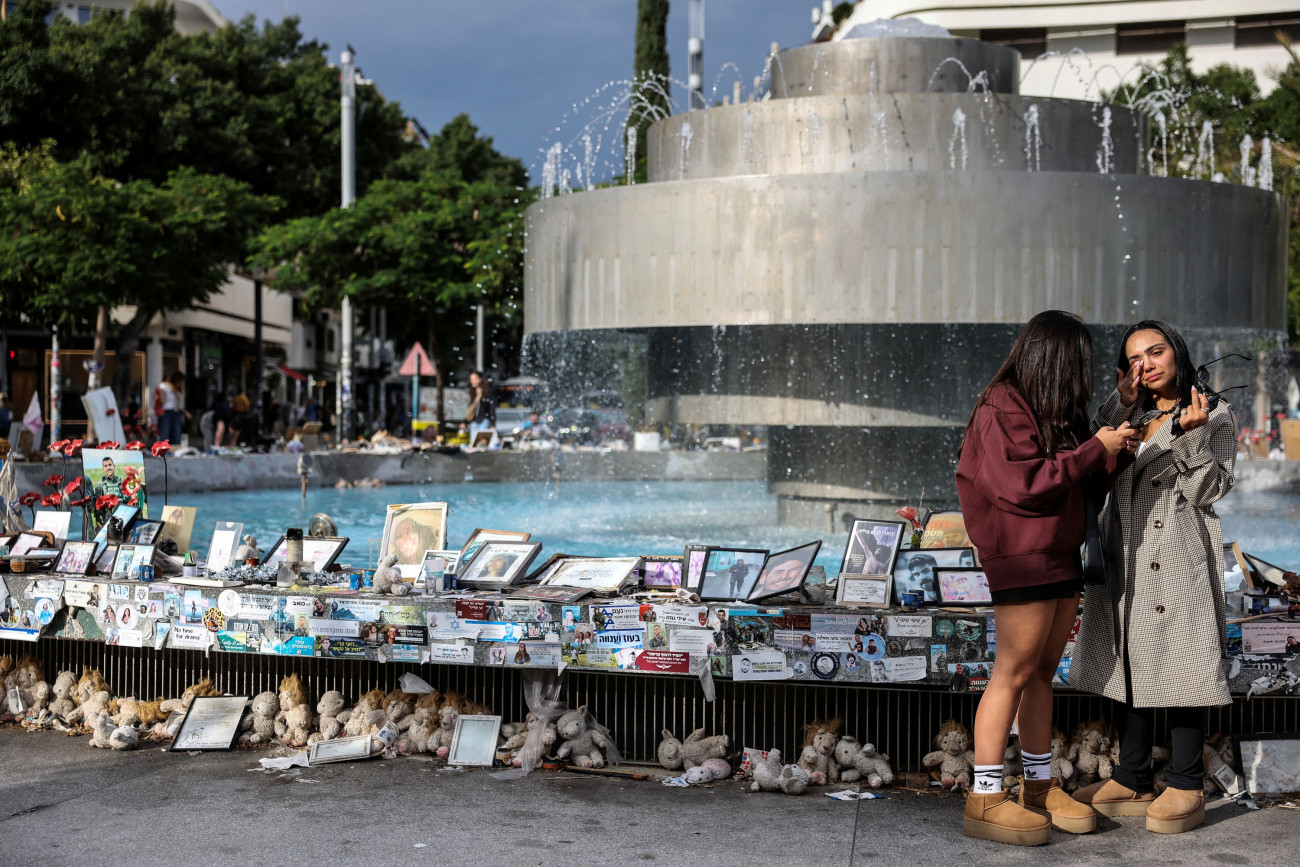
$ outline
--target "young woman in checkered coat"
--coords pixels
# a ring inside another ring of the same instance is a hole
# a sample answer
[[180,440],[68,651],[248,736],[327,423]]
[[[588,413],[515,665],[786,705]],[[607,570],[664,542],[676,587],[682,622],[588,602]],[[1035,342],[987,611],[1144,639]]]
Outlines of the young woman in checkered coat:
[[[1087,411],[1091,400],[1091,336],[1077,315],[1045,310],[1026,324],[1007,358],[979,398],[968,423],[955,479],[969,537],[977,548],[992,597],[998,636],[997,661],[977,710],[974,729],[975,774],[963,817],[965,835],[1024,846],[1048,843],[1052,827],[1084,834],[1096,828],[1093,809],[1072,799],[1051,776],[1052,678],[1077,615],[1082,578],[1080,548],[1084,541],[1087,503],[1101,503],[1109,480],[1118,472],[1136,433],[1126,424],[1092,432]],[[1018,719],[1025,773],[1018,802],[1002,790],[1003,758],[1012,721]]]
[[[1110,697],[1123,705],[1118,710],[1120,761],[1112,778],[1074,793],[1103,815],[1147,816],[1147,829],[1167,834],[1188,830],[1203,822],[1204,730],[1207,707],[1231,702],[1222,662],[1225,651],[1221,524],[1212,506],[1232,489],[1237,439],[1237,423],[1227,402],[1213,401],[1196,387],[1196,372],[1181,334],[1165,323],[1149,320],[1133,325],[1124,336],[1118,361],[1119,385],[1098,413],[1097,424],[1109,425],[1153,415],[1141,430],[1136,460],[1116,481],[1099,523],[1106,563],[1106,583],[1086,589],[1081,629],[1073,653],[1070,681],[1073,687]],[[1173,744],[1168,788],[1158,798],[1154,796],[1151,758],[1154,711],[1165,707]]]

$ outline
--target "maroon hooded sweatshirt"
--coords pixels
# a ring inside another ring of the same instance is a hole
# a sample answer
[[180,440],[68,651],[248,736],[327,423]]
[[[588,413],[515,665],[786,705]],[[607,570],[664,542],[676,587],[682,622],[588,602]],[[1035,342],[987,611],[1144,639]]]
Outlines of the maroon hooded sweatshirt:
[[1093,436],[1074,450],[1060,450],[1052,457],[1046,457],[1036,420],[1027,402],[1015,388],[1004,384],[995,387],[973,420],[957,467],[956,484],[967,531],[978,552],[991,589],[997,591],[1082,578],[1080,549],[1085,535],[1084,484],[1094,490],[1094,507],[1100,509],[1111,475],[1118,467],[1118,460],[1109,457],[1102,443]]

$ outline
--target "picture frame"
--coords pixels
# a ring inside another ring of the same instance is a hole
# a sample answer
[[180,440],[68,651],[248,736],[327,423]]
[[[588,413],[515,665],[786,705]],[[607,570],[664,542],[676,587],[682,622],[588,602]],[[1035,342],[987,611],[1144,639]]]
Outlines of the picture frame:
[[161,550],[167,550],[170,542],[176,546],[176,553],[184,555],[189,550],[197,509],[191,506],[163,505],[160,512],[161,527],[151,543]]
[[229,567],[235,550],[239,546],[244,524],[240,522],[216,521],[210,542],[206,560],[206,568],[209,572],[220,571]]
[[423,582],[425,590],[425,595],[436,595],[442,591],[442,584],[447,574],[456,574],[459,557],[459,552],[454,550],[436,549],[431,549],[425,552],[422,562],[418,580]]
[[981,567],[940,567],[935,570],[940,605],[954,607],[979,607],[992,605],[992,599],[985,572]]
[[131,544],[153,544],[163,526],[163,522],[158,520],[142,519],[136,521],[127,533],[127,541]]
[[444,549],[446,545],[448,505],[444,502],[421,502],[417,503],[388,504],[379,552],[380,559],[393,553],[398,556],[396,567],[403,577],[413,579],[418,575],[422,565],[424,552],[431,549]]
[[522,532],[476,528],[469,537],[460,552],[458,568],[462,570],[468,567],[482,546],[490,541],[528,541],[532,538],[530,533]]
[[929,514],[923,527],[920,549],[947,548],[974,548],[965,527],[964,517],[960,511],[936,511]]
[[499,589],[514,585],[525,573],[528,566],[536,557],[541,550],[542,544],[538,542],[522,542],[518,541],[500,542],[486,542],[479,550],[471,563],[457,572],[457,586],[478,589]]
[[[349,541],[351,537],[327,537],[303,536],[303,556],[306,562],[312,563],[314,571],[327,571],[334,563]],[[287,559],[287,539],[283,534],[269,550],[260,565],[277,565]]]
[[7,552],[19,535],[18,533],[0,533],[0,549],[5,549],[7,553],[3,556],[8,556]]
[[1256,584],[1252,569],[1246,560],[1238,544],[1234,543],[1224,543],[1223,550],[1225,584],[1228,575],[1235,571],[1241,571],[1244,587],[1250,589],[1259,589]]
[[892,574],[895,560],[907,533],[908,524],[903,521],[864,519],[855,519],[852,524],[840,568],[840,573],[882,575]]
[[309,765],[315,765],[335,762],[350,761],[369,758],[372,738],[368,735],[360,735],[317,741],[311,745],[309,755]]
[[491,767],[495,761],[499,733],[502,717],[498,715],[461,714],[457,719],[450,748],[447,757],[447,766],[474,766]]
[[708,545],[686,545],[684,552],[683,560],[684,564],[682,583],[682,588],[697,593],[702,582],[705,561],[707,557]]
[[755,585],[770,552],[765,549],[756,549],[710,546],[707,552],[701,584],[698,593],[702,601],[725,601],[746,599]]
[[782,551],[769,554],[759,572],[758,576],[745,601],[750,602],[757,602],[798,591],[805,581],[822,545],[821,539],[816,541]]
[[118,546],[114,545],[106,544],[102,550],[98,552],[94,559],[94,571],[96,575],[111,575],[113,565],[116,561]]
[[62,543],[67,541],[71,523],[72,513],[68,511],[51,511],[43,510],[35,513],[31,529],[37,532],[47,532],[52,533],[56,543]]
[[470,445],[473,448],[481,448],[486,449],[491,447],[492,439],[495,431],[489,430],[481,430],[476,433]]
[[559,552],[551,555],[539,566],[535,568],[522,580],[522,584],[536,584],[542,581],[553,571],[560,561],[568,559],[589,559],[588,555],[578,555]]
[[836,606],[885,608],[891,605],[893,579],[891,574],[876,575],[869,574],[841,573],[837,585],[835,602]]
[[248,696],[209,696],[193,698],[191,704],[169,749],[173,752],[192,751],[227,751],[231,749],[239,733],[239,728],[248,700]]
[[27,556],[32,552],[46,547],[51,543],[46,535],[48,531],[37,532],[29,531],[21,531],[12,543],[9,557],[20,557]]
[[682,587],[682,574],[685,563],[683,556],[644,556],[642,560],[641,573],[643,586],[649,589],[662,589],[675,590]]
[[138,567],[144,565],[153,565],[155,548],[153,545],[122,544],[118,548],[111,575],[113,580],[135,580]]
[[591,592],[587,590],[564,587],[546,587],[534,585],[530,585],[518,589],[510,594],[510,598],[532,600],[562,604],[570,604],[581,599]]
[[892,572],[894,603],[901,606],[903,592],[918,591],[924,593],[924,602],[933,604],[938,602],[937,586],[933,570],[940,567],[949,568],[976,567],[976,557],[973,548],[909,548],[898,551]]
[[[119,504],[108,518],[117,518],[121,521],[124,534],[130,531],[133,522],[140,512],[140,507],[131,505]],[[108,519],[104,523],[98,530],[94,538],[97,545],[107,545]]]
[[65,543],[52,571],[59,574],[81,576],[87,575],[94,564],[96,547],[94,541],[71,541]]
[[[1277,586],[1282,586],[1286,584],[1285,573],[1288,571],[1251,554],[1243,552],[1243,559],[1255,576],[1260,581]],[[1251,586],[1261,587],[1260,583]]]
[[630,579],[640,562],[640,557],[589,558],[568,558],[559,562],[554,569],[542,582],[542,586],[555,586],[579,589],[598,594],[610,594],[618,592]]

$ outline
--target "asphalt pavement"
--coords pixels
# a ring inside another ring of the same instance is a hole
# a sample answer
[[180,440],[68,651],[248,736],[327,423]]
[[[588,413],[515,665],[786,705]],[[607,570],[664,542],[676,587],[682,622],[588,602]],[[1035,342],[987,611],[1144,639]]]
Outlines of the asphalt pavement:
[[961,797],[887,790],[882,800],[836,802],[816,788],[806,795],[752,794],[738,781],[688,789],[540,770],[523,779],[500,780],[486,770],[441,769],[427,759],[370,760],[266,773],[258,766],[265,749],[189,754],[167,752],[155,743],[129,753],[91,749],[86,738],[0,727],[0,865],[239,865],[373,863],[456,865],[617,865],[646,862],[691,865],[907,865],[911,867],[1027,864],[1295,865],[1300,859],[1300,812],[1276,807],[1255,811],[1225,799],[1210,802],[1205,827],[1178,836],[1149,834],[1141,819],[1104,820],[1099,832],[1081,837],[1056,832],[1049,847],[1023,849],[968,839],[961,834]]

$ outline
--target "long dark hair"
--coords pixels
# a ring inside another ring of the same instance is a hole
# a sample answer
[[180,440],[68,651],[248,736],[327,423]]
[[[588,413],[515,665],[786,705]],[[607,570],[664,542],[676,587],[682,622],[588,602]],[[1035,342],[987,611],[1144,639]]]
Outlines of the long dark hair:
[[[1160,320],[1143,320],[1129,327],[1124,334],[1120,342],[1116,367],[1118,371],[1128,372],[1130,364],[1127,354],[1127,343],[1135,333],[1145,330],[1152,330],[1161,333],[1175,354],[1175,385],[1179,400],[1184,407],[1190,406],[1192,388],[1196,383],[1196,370],[1191,360],[1189,351],[1183,337],[1175,328]],[[1140,409],[1147,410],[1153,408],[1155,403],[1155,395],[1145,388],[1140,386]]]
[[962,445],[963,449],[979,411],[995,388],[1004,384],[1015,388],[1028,404],[1035,418],[1046,455],[1053,456],[1058,450],[1075,448],[1089,437],[1088,408],[1092,398],[1091,335],[1081,318],[1066,311],[1048,310],[1035,315],[1022,329],[1009,354],[988,385],[981,393],[971,413]]

